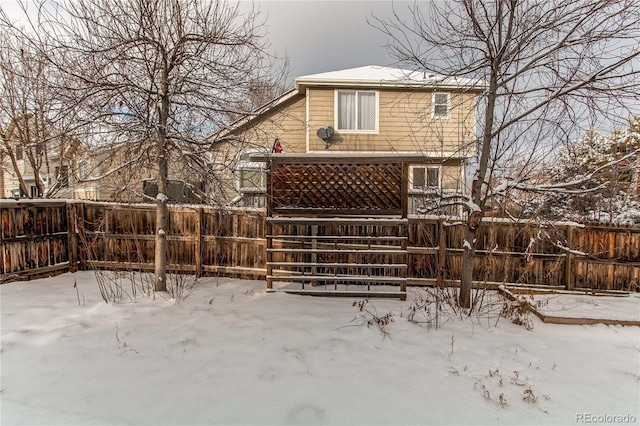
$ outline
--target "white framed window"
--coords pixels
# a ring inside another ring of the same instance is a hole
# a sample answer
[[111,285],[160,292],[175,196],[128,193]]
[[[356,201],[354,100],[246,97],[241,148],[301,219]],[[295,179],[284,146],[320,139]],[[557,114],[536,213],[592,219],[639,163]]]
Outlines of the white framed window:
[[431,110],[432,119],[449,119],[451,116],[451,97],[449,93],[442,93],[436,92],[432,94],[432,112]]
[[91,173],[91,165],[88,161],[84,161],[80,163],[78,173],[80,179],[88,179]]
[[378,133],[379,101],[378,91],[335,90],[335,121],[337,130],[342,132],[363,133]]
[[412,166],[410,169],[410,174],[409,178],[410,182],[409,186],[409,190],[413,192],[419,192],[427,190],[436,190],[440,189],[441,183],[441,166]]
[[263,190],[266,188],[266,170],[261,170],[241,169],[240,172],[240,190],[244,192],[248,191]]
[[264,192],[266,189],[266,165],[262,162],[253,162],[249,160],[249,156],[253,154],[262,153],[259,151],[248,151],[240,153],[236,169],[236,185],[238,192]]

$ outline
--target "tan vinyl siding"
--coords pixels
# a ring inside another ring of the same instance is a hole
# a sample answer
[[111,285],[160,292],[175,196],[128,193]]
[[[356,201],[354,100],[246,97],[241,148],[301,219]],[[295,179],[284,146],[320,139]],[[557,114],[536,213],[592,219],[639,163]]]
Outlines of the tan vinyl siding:
[[[379,122],[377,134],[368,134],[337,131],[329,150],[334,151],[384,151],[423,152],[436,156],[438,153],[458,151],[465,143],[469,143],[474,138],[475,120],[474,112],[475,94],[451,92],[451,115],[449,119],[431,119],[432,92],[380,90],[379,95]],[[316,136],[315,131],[322,126],[330,125],[337,129],[334,112],[335,89],[309,89],[310,132],[309,143],[310,151],[325,151],[325,142]]]
[[249,149],[264,148],[271,149],[276,138],[279,139],[285,152],[294,153],[304,153],[306,150],[306,129],[305,125],[306,117],[306,105],[304,96],[299,95],[282,107],[276,107],[273,112],[267,113],[240,133],[241,137],[247,145]]

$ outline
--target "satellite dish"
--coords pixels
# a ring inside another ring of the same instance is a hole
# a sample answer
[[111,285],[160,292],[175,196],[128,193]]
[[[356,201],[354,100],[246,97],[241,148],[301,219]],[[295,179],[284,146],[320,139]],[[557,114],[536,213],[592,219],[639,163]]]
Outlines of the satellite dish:
[[324,126],[317,130],[317,136],[324,140],[326,143],[331,138],[334,133],[335,132],[333,127],[329,126]]

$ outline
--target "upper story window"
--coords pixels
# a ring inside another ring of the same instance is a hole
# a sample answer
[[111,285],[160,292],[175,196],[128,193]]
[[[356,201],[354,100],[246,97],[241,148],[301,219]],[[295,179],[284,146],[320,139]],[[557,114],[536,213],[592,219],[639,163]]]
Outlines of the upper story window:
[[432,119],[449,119],[451,115],[451,97],[449,93],[433,93],[432,98]]
[[429,189],[436,190],[440,188],[440,166],[414,166],[410,168],[410,189],[414,191],[420,191]]
[[378,130],[378,92],[374,91],[349,91],[337,90],[335,97],[335,119],[338,131],[364,133],[376,133]]

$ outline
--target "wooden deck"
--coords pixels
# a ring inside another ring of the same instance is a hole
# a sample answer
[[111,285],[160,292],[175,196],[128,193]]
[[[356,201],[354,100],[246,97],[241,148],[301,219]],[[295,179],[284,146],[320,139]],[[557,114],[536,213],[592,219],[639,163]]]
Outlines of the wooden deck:
[[[267,288],[274,291],[274,283],[287,283],[277,287],[291,293],[329,296],[392,297],[406,299],[408,224],[407,216],[408,190],[408,164],[413,158],[375,155],[352,157],[341,155],[276,155],[260,157],[269,167],[267,190],[267,263]],[[385,286],[385,291],[380,291],[380,286]],[[341,288],[346,284],[349,290]]]

